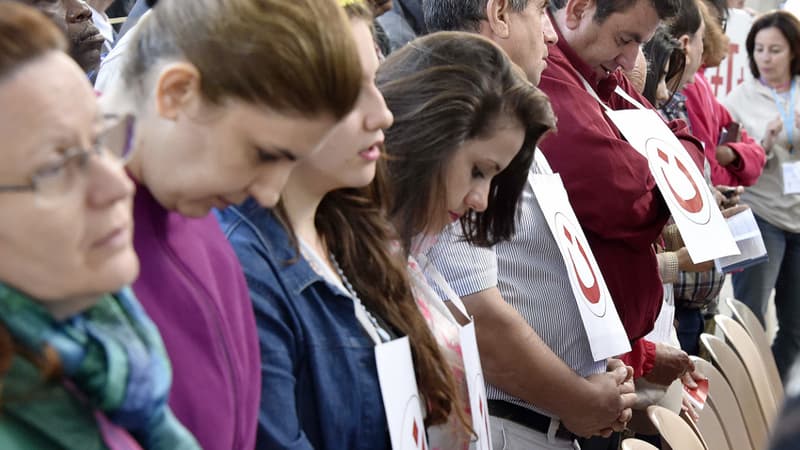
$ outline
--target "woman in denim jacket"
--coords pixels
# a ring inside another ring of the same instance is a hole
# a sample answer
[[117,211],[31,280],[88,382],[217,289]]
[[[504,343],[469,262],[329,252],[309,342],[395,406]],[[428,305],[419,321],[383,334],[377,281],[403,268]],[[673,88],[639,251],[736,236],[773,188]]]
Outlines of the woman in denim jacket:
[[271,212],[251,200],[220,213],[223,229],[238,255],[248,281],[258,325],[262,360],[262,396],[256,448],[377,450],[391,448],[376,366],[375,346],[402,335],[409,336],[416,366],[423,371],[416,381],[428,407],[426,423],[442,423],[455,406],[456,388],[436,345],[414,303],[404,269],[404,260],[390,250],[390,227],[382,211],[369,200],[368,190],[358,189],[371,184],[383,143],[383,131],[393,120],[374,81],[378,60],[371,30],[372,12],[361,1],[344,1],[357,43],[363,74],[361,90],[355,109],[335,128],[320,151],[294,169],[276,212]]

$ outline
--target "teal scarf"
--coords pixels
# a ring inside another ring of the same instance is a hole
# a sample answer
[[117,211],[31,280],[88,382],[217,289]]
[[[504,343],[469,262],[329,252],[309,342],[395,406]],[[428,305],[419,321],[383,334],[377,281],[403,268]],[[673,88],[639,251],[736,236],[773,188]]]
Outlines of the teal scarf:
[[[171,384],[171,370],[159,332],[128,288],[113,295],[104,295],[94,306],[64,321],[57,321],[38,303],[24,294],[0,283],[0,320],[19,344],[35,353],[48,346],[57,352],[66,380],[91,404],[86,408],[93,408],[105,414],[111,422],[129,431],[143,448],[152,450],[199,449],[197,442],[173,415],[166,402]],[[41,417],[40,424],[59,420],[53,417]]]

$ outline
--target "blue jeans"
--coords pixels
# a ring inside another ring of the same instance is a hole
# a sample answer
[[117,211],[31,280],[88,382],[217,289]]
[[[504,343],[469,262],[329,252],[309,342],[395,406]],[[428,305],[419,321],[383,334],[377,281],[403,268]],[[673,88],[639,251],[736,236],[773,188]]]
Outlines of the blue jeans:
[[742,272],[733,274],[732,281],[736,298],[748,305],[763,324],[771,291],[775,288],[775,303],[779,330],[772,345],[772,349],[780,375],[784,380],[800,350],[800,234],[785,231],[755,216],[766,247],[769,260],[762,264],[746,269]]

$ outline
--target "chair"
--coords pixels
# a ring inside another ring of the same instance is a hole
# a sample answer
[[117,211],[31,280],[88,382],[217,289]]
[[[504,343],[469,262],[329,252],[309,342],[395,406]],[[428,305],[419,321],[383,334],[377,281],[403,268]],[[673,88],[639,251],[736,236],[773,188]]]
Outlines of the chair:
[[768,436],[768,428],[752,383],[744,365],[734,351],[721,339],[703,332],[701,336],[701,343],[709,353],[726,380],[734,394],[749,435],[753,449],[761,449],[766,448]]
[[690,425],[673,412],[665,408],[655,405],[647,407],[647,414],[651,421],[658,430],[663,440],[666,441],[671,448],[677,450],[709,450],[702,438],[695,433]]
[[[689,425],[694,429],[695,433],[703,439],[707,446],[708,450],[742,450],[740,447],[733,448],[727,439],[725,432],[718,416],[708,402],[701,411],[697,411],[699,419],[696,424],[686,412],[682,411],[680,417]],[[749,443],[749,438],[745,440]]]
[[767,425],[769,430],[777,417],[778,409],[762,358],[751,337],[741,325],[731,318],[723,315],[715,315],[715,321],[741,359],[750,377],[762,409]]
[[782,404],[784,399],[784,389],[771,349],[770,341],[763,326],[750,308],[742,302],[732,298],[727,298],[726,303],[732,311],[733,318],[740,323],[751,337],[764,363],[769,383],[772,388],[775,400],[778,405]]
[[629,438],[622,441],[621,448],[623,450],[658,450],[658,448],[649,443],[633,438]]
[[[753,450],[760,447],[754,447],[755,439],[750,436],[737,400],[728,382],[719,370],[706,360],[692,356],[692,360],[697,370],[709,379],[709,390],[707,402],[704,412],[708,409],[716,414],[730,448],[737,450]],[[710,449],[714,450],[713,439],[713,431],[705,431],[703,422],[704,418],[701,412],[701,423],[698,424],[701,431],[706,438]],[[763,427],[762,441],[766,439],[766,428]]]

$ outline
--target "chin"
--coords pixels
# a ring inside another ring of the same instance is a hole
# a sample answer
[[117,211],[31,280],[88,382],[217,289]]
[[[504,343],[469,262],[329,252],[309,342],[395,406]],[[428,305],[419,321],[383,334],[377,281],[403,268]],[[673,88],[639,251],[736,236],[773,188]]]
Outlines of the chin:
[[193,218],[201,218],[205,217],[210,213],[213,206],[199,201],[188,201],[184,202],[177,202],[174,208],[166,208],[173,210],[186,217]]
[[123,287],[131,285],[137,278],[139,274],[140,265],[138,257],[132,247],[127,251],[123,252],[114,256],[92,275],[92,279],[98,280],[94,290],[100,294],[117,292]]

